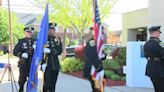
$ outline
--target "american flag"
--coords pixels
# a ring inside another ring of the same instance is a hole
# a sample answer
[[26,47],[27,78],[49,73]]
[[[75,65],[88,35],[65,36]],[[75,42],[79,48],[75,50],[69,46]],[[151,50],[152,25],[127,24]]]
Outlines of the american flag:
[[[94,35],[94,39],[97,46],[98,59],[99,57],[100,61],[101,63],[101,59],[103,56],[102,50],[103,46],[103,39],[104,41],[103,34],[103,30],[100,20],[100,16],[98,7],[97,0],[93,0],[94,6],[94,18],[93,23],[94,23],[93,27]],[[105,79],[104,81],[103,77],[104,79],[104,72],[103,68],[102,70],[98,72],[97,73],[95,68],[92,64],[91,70],[91,74],[92,78],[96,84],[95,86],[100,90],[102,91],[100,92],[104,92]]]
[[[101,59],[103,56],[102,50],[103,46],[103,42],[104,38],[103,37],[103,33],[102,26],[100,20],[99,11],[98,7],[97,0],[93,0],[94,4],[94,21],[93,19],[94,25],[93,26],[94,36],[95,42],[97,46],[97,51],[99,59]],[[98,71],[97,73],[94,66],[92,66],[91,71],[91,75],[97,80],[101,79],[101,77],[102,79],[104,75],[104,71],[103,70],[98,73]],[[101,63],[101,60],[100,61]]]
[[97,0],[94,0],[94,28],[93,26],[94,34],[94,38],[97,46],[97,50],[99,59],[101,59],[103,54],[102,51],[103,43],[104,39],[103,34],[103,28],[100,21],[100,16],[98,7]]

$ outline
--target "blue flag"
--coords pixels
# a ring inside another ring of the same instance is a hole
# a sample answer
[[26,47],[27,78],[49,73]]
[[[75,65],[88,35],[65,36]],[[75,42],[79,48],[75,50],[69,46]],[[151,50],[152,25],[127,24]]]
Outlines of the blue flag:
[[5,64],[4,63],[0,63],[0,68],[4,68]]
[[30,71],[28,83],[27,88],[27,92],[37,92],[38,76],[37,69],[40,62],[42,60],[43,52],[44,45],[46,44],[48,35],[48,26],[49,28],[48,19],[48,4],[47,4],[44,16],[43,15],[42,21],[40,27],[40,31],[37,38],[36,43],[36,48],[34,52],[34,54],[32,60]]

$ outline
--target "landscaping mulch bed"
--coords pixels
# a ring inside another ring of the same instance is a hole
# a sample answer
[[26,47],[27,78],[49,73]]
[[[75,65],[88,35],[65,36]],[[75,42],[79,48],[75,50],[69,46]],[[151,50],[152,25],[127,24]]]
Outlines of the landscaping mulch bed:
[[[125,81],[119,80],[121,81],[116,81],[109,79],[106,78],[105,81],[106,79],[106,86],[121,86],[125,85]],[[79,78],[85,79],[83,76],[83,72],[81,71],[75,71],[77,72],[65,73]]]

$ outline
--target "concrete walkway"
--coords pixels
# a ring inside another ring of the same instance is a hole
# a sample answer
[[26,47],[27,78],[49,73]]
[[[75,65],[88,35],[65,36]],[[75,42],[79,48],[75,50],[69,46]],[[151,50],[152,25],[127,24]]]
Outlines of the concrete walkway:
[[[91,87],[88,81],[83,79],[78,78],[68,75],[60,73],[58,79],[56,88],[56,92],[91,92]],[[131,88],[124,86],[114,86],[110,87],[105,87],[105,92],[154,92],[153,89],[145,88]],[[8,80],[8,73],[6,72],[2,82],[0,85],[0,92],[12,92],[12,89],[11,82],[6,80]],[[12,69],[16,82],[17,88],[18,86],[18,82],[17,84],[18,78],[18,74],[19,74],[17,66],[17,59],[12,59],[11,65]],[[39,73],[39,76],[38,91],[39,92],[41,88],[42,82],[41,84],[41,79],[42,75],[40,71]],[[1,79],[3,72],[4,74],[4,69],[0,69],[0,79]],[[4,59],[0,58],[0,62],[5,61],[3,62],[7,62],[6,59]],[[15,90],[14,92],[16,92]],[[14,87],[15,89],[15,86]]]
[[[109,92],[153,92],[155,91],[151,88],[133,88],[125,86],[112,86],[111,88],[110,86]],[[107,92],[108,92],[108,91],[107,90]]]
[[[68,75],[60,73],[59,78],[57,84],[56,92],[91,92],[91,90],[89,82],[85,80],[70,76],[71,75]],[[105,92],[154,92],[153,89],[147,88],[131,88],[124,86],[114,86],[110,87],[111,88],[107,87],[105,88]],[[0,92],[12,92],[12,90],[11,83],[7,81],[3,81],[2,85],[1,83],[0,86]],[[41,88],[41,80],[39,80],[38,87],[38,91],[36,92],[39,92]],[[17,86],[18,88],[18,85],[16,82]]]

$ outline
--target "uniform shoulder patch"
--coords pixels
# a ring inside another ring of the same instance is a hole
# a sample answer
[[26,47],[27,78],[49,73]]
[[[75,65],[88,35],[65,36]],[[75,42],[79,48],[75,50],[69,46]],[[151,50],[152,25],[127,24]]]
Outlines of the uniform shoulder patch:
[[89,42],[89,43],[91,47],[95,46],[95,42],[96,41],[92,40],[90,41]]
[[163,49],[164,47],[164,42],[160,42],[159,44]]

